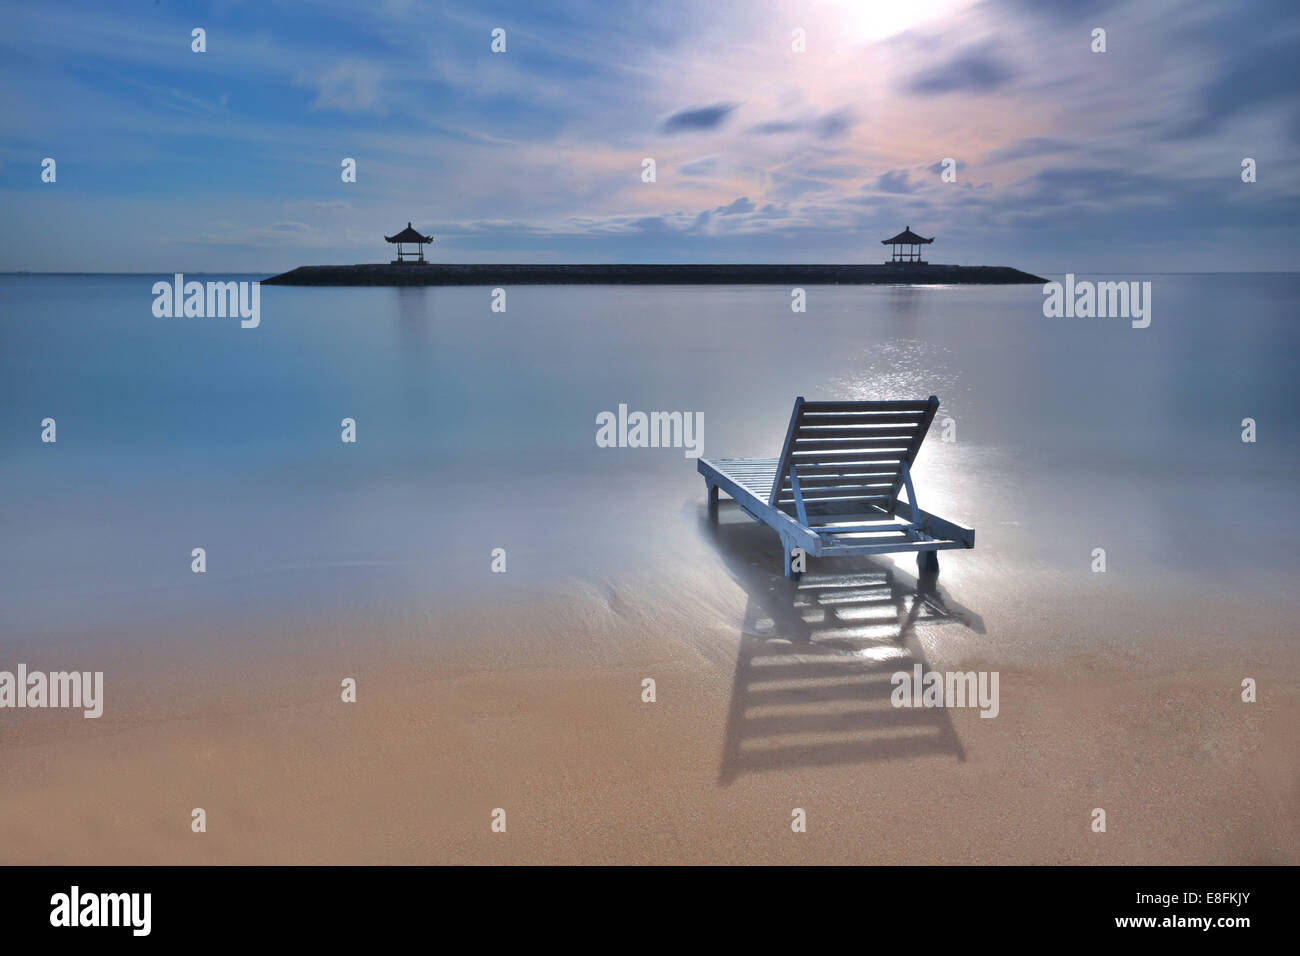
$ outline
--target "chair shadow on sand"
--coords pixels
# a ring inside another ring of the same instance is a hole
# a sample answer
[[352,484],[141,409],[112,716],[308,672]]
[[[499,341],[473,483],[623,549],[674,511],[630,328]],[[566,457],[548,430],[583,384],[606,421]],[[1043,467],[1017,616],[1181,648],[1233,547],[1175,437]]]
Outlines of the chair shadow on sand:
[[816,562],[797,580],[784,579],[772,556],[772,532],[725,503],[702,519],[702,530],[748,598],[735,672],[719,782],[725,786],[745,774],[933,755],[966,756],[945,708],[893,708],[891,674],[930,667],[916,638],[917,628],[956,623],[983,635],[983,619],[944,596],[933,573],[913,579],[882,558],[837,558]]

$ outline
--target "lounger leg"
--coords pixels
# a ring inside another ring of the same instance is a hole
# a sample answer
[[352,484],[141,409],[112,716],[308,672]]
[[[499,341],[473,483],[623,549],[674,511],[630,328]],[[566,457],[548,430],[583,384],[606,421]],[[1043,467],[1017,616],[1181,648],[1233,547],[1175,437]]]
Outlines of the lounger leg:
[[718,507],[719,495],[719,490],[717,484],[707,483],[708,497],[708,509],[710,514],[716,513]]
[[796,541],[792,538],[788,538],[782,535],[783,561],[783,566],[784,576],[788,579],[796,579],[800,576],[800,572],[793,570],[793,552],[796,547]]
[[939,570],[939,563],[936,550],[927,550],[925,551],[919,551],[917,555],[918,563],[918,567],[921,573],[926,574],[937,574]]

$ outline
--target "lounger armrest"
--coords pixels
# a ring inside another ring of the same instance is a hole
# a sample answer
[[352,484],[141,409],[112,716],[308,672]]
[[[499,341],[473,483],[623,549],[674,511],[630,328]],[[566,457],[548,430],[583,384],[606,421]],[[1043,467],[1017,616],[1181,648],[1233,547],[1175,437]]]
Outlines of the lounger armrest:
[[[959,525],[918,508],[916,511],[920,519],[920,530],[933,537],[962,542],[965,548],[974,548],[974,529]],[[893,513],[910,521],[913,507],[909,502],[897,501]]]

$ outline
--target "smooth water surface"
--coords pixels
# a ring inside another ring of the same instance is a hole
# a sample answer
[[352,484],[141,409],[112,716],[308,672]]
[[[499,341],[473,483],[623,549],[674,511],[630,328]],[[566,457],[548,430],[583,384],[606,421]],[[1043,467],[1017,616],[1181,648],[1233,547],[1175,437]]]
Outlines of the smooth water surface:
[[[682,449],[597,448],[596,414],[618,409],[704,412],[704,456],[776,456],[796,394],[812,399],[941,397],[943,405],[915,470],[921,506],[977,529],[977,550],[946,555],[945,567],[1009,579],[1029,571],[1087,574],[1093,548],[1106,548],[1110,574],[1183,575],[1198,588],[1256,588],[1280,598],[1297,572],[1297,275],[1155,275],[1153,281],[1152,326],[1134,330],[1125,319],[1045,319],[1041,287],[809,287],[807,313],[792,313],[786,287],[519,287],[508,289],[508,312],[493,313],[489,288],[262,288],[260,328],[243,330],[236,319],[154,318],[151,287],[162,276],[0,276],[0,625],[5,643],[105,631],[165,631],[179,617],[313,615],[327,620],[377,612],[437,614],[446,602],[550,590],[562,583],[677,574],[706,591],[725,562],[700,529],[704,484]],[[506,548],[508,573],[491,574],[491,550]],[[206,548],[208,573],[191,573],[192,548]],[[57,443],[41,443],[42,419],[57,420]],[[358,442],[341,442],[342,418],[356,419]],[[1258,442],[1242,443],[1242,419],[1257,420]],[[772,573],[779,573],[779,544],[772,534]]]

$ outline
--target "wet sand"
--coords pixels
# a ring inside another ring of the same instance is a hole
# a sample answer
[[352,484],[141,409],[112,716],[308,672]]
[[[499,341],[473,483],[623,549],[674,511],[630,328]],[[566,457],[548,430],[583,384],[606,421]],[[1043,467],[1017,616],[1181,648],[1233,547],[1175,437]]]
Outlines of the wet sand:
[[[89,864],[346,863],[970,863],[1275,864],[1300,862],[1300,660],[1292,616],[1246,595],[1218,595],[1174,576],[1154,583],[1108,579],[1105,594],[1047,575],[1007,574],[977,552],[947,555],[937,585],[917,582],[910,559],[818,562],[796,587],[780,578],[766,532],[724,510],[714,546],[673,571],[597,584],[576,580],[547,598],[464,595],[457,610],[419,621],[388,617],[333,631],[249,625],[249,641],[232,649],[230,635],[71,642],[42,649],[41,662],[75,651],[78,666],[106,671],[106,712],[97,722],[66,711],[8,711],[3,716],[6,759],[0,767],[0,862]],[[987,720],[972,709],[899,710],[889,705],[889,674],[920,663],[928,670],[998,670],[1001,713]],[[727,566],[723,585],[699,576],[694,561]],[[1240,702],[1241,678],[1258,680],[1260,702]],[[339,701],[344,676],[358,679],[358,702]],[[189,830],[194,806],[207,812],[207,833]],[[1107,833],[1090,832],[1094,807],[1107,811]],[[807,811],[807,833],[790,832],[795,807]],[[640,701],[645,677],[657,681],[657,703]],[[506,833],[491,832],[493,809],[506,810]]]

